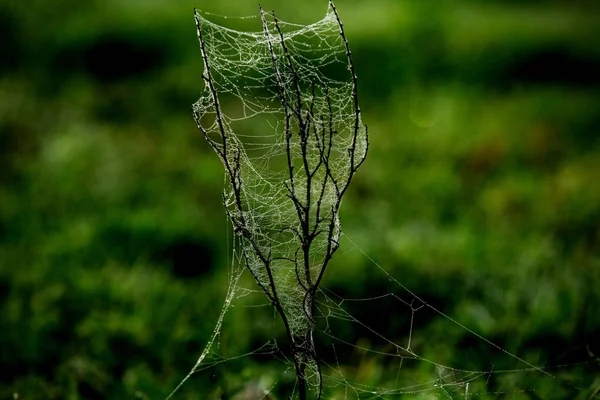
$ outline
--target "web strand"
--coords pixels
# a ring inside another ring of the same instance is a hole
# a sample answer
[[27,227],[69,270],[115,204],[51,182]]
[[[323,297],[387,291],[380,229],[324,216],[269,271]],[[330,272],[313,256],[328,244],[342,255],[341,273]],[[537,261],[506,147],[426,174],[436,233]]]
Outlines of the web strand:
[[[582,394],[582,386],[560,377],[560,373],[600,362],[595,356],[586,361],[559,366],[538,366],[473,330],[410,289],[341,231],[339,211],[343,195],[368,152],[369,138],[358,103],[356,74],[344,28],[332,2],[323,19],[307,26],[288,23],[260,9],[260,15],[240,18],[256,21],[256,32],[242,32],[219,25],[206,18],[216,16],[196,11],[195,15],[204,67],[204,90],[192,110],[197,125],[225,169],[223,204],[232,229],[229,286],[214,331],[190,372],[169,396],[169,400],[192,375],[217,364],[230,363],[252,356],[267,355],[284,366],[278,378],[264,386],[265,396],[277,390],[291,370],[298,376],[291,395],[305,397],[304,384],[320,399],[465,398],[494,398],[499,396],[537,394],[541,387],[526,382],[529,375],[549,386],[568,386],[571,394]],[[291,350],[280,348],[278,336],[253,351],[223,358],[215,346],[226,323],[227,312],[234,302],[243,303],[247,312],[280,316]],[[499,353],[506,360],[526,367],[517,369],[497,368],[490,361],[469,370],[428,352],[428,348],[444,348],[444,338],[428,339],[418,325],[424,321],[442,320],[446,330],[454,329]],[[355,297],[320,286],[326,271],[347,257],[365,257],[370,274],[389,285],[375,293]],[[387,318],[398,326],[389,330],[371,317],[374,309],[394,312]],[[343,239],[351,247],[337,253]],[[597,390],[589,398],[599,398]]]

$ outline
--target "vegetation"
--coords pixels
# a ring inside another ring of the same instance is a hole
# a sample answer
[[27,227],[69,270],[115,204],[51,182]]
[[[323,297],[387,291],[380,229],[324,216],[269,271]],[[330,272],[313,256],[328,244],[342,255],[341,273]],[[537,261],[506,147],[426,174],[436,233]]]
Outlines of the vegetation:
[[[202,61],[194,29],[192,7],[226,15],[256,15],[258,4],[233,0],[206,5],[192,2],[68,2],[0,3],[0,261],[0,398],[38,399],[165,398],[187,373],[212,333],[227,287],[231,235],[222,207],[223,167],[197,128],[188,109],[202,91]],[[363,113],[370,135],[369,157],[351,183],[340,211],[345,234],[403,284],[448,315],[534,365],[559,365],[598,359],[600,283],[600,139],[598,3],[589,1],[512,2],[387,0],[360,3],[336,1],[353,52]],[[295,381],[278,375],[282,364],[270,354],[255,353],[194,375],[176,395],[184,399],[229,398],[250,384],[275,386],[274,395],[281,399]],[[446,365],[477,369],[488,364],[492,351],[462,329],[448,329],[439,315],[427,314],[414,322],[413,347],[418,354]],[[251,351],[272,338],[285,338],[273,322],[272,307],[232,307],[221,332],[219,353],[228,358]],[[397,287],[373,274],[374,266],[347,242],[341,242],[339,263],[331,263],[321,285],[348,298],[393,293]],[[576,385],[582,398],[589,398],[600,385],[596,361],[554,371],[557,377],[540,398],[570,398]],[[324,17],[326,1],[261,4],[287,21],[309,23]],[[357,354],[336,355],[340,363],[371,384],[380,386],[383,366]],[[394,311],[394,303],[377,312],[358,306],[354,311],[373,328],[390,335],[407,332],[407,319],[382,320],[380,314]],[[425,380],[424,370],[403,368],[417,383]],[[238,29],[254,28],[255,19],[230,22]],[[343,337],[364,344],[361,332],[346,331]],[[495,365],[497,369],[525,368],[516,362],[511,365]]]

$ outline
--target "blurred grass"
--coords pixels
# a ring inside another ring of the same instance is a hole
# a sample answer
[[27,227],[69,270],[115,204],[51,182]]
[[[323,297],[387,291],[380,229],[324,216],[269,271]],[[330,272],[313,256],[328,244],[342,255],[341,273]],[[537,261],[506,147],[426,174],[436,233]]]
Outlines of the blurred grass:
[[[259,5],[240,1],[198,4],[186,0],[167,4],[153,1],[29,2],[4,1],[0,6],[0,283],[0,395],[4,399],[18,392],[21,398],[164,398],[188,371],[212,331],[225,293],[229,252],[226,223],[220,200],[223,179],[220,164],[195,128],[189,109],[201,90],[201,66],[192,15],[193,7],[225,15],[252,15]],[[337,3],[355,56],[365,120],[372,131],[372,151],[345,199],[341,219],[347,235],[409,288],[475,330],[537,365],[571,363],[587,358],[586,345],[598,355],[600,261],[600,135],[598,8],[597,2],[467,2],[381,0]],[[182,389],[180,399],[229,396],[249,380],[279,381],[282,392],[294,382],[273,372],[282,365],[268,358],[248,357],[207,374],[198,374]],[[444,364],[483,368],[491,354],[459,329],[448,330],[448,325],[434,315],[418,322],[416,352]],[[223,332],[221,353],[232,356],[259,346],[279,331],[269,312],[240,307],[232,309]],[[327,277],[327,286],[341,293],[363,296],[395,290],[373,278],[372,267],[357,251],[349,251]],[[327,2],[272,2],[262,4],[289,22],[308,23],[323,17]],[[343,366],[376,386],[386,379],[385,366],[367,359]],[[363,309],[370,324],[395,338],[406,333],[406,321],[385,322]],[[597,370],[582,368],[563,372],[590,393]],[[343,332],[353,341],[365,340],[356,332]],[[419,381],[428,372],[404,372]],[[258,29],[250,18],[239,23]],[[548,386],[547,399],[560,383]]]

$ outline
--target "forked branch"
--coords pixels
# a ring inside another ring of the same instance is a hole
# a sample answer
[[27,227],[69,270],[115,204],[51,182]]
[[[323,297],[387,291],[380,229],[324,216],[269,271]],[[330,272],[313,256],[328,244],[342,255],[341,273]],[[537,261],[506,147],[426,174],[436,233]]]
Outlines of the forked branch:
[[[334,4],[330,0],[329,7],[336,23],[329,28],[338,30],[337,40],[346,58],[345,64],[350,74],[351,90],[344,99],[334,98],[346,84],[325,77],[316,66],[305,76],[307,59],[297,54],[293,34],[286,33],[274,12],[268,15],[260,8],[265,52],[272,67],[272,75],[264,80],[265,87],[281,105],[279,126],[283,129],[281,142],[285,149],[286,168],[282,203],[286,202],[295,220],[277,230],[278,234],[292,232],[293,241],[287,254],[273,254],[275,243],[265,243],[268,229],[253,219],[253,203],[248,198],[252,189],[245,186],[247,171],[254,169],[244,150],[243,145],[227,122],[220,103],[218,85],[211,69],[212,61],[206,48],[213,43],[204,39],[202,22],[196,13],[196,23],[202,56],[205,68],[203,75],[208,94],[205,98],[215,116],[215,122],[207,126],[202,124],[202,114],[194,110],[194,118],[198,127],[223,164],[228,185],[222,201],[235,232],[243,242],[243,261],[259,287],[276,309],[284,325],[296,374],[299,400],[307,400],[309,384],[313,384],[318,399],[322,393],[321,370],[314,343],[316,297],[325,272],[339,246],[341,231],[339,212],[343,196],[358,169],[365,160],[369,144],[367,128],[362,124],[357,91],[357,78],[351,53],[342,23]],[[279,277],[278,263],[289,263],[302,295],[295,306],[286,308],[281,292],[288,300],[297,288],[287,293],[284,279]],[[317,376],[317,382],[308,382],[307,369]],[[289,315],[298,305],[302,311],[301,315]],[[348,96],[351,96],[351,106],[346,107]],[[290,324],[292,318],[303,323]]]

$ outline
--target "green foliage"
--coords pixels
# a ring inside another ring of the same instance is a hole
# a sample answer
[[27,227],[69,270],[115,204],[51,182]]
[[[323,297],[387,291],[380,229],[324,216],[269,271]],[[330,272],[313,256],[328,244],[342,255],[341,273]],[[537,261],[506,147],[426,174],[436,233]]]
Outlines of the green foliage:
[[[201,62],[194,30],[192,7],[230,15],[256,14],[258,3],[235,1],[210,6],[189,1],[166,4],[154,2],[45,2],[0,4],[0,79],[0,327],[0,398],[16,394],[25,399],[164,398],[190,369],[213,329],[226,288],[229,238],[220,198],[223,182],[221,165],[196,128],[189,109],[201,90]],[[405,285],[479,333],[538,366],[584,361],[588,349],[597,354],[600,267],[600,187],[599,96],[598,5],[555,1],[549,4],[466,1],[462,3],[382,0],[361,3],[337,2],[356,61],[364,119],[369,123],[371,142],[370,156],[346,196],[341,212],[345,233]],[[293,377],[274,377],[277,360],[249,357],[195,375],[178,395],[188,399],[230,396],[254,379],[270,387],[278,379],[282,394],[293,384]],[[470,341],[464,329],[449,329],[434,315],[415,326],[415,352],[448,365],[476,368],[492,354],[489,348]],[[256,348],[272,337],[281,337],[270,308],[232,308],[223,331],[221,354],[231,357]],[[388,293],[394,288],[373,278],[372,267],[352,251],[335,262],[323,286],[356,297]],[[287,21],[309,22],[322,18],[327,2],[262,3]],[[343,366],[374,386],[395,377],[365,355],[353,354]],[[569,380],[589,396],[596,371],[582,365],[550,387],[540,398],[569,397],[561,382]],[[382,321],[370,310],[356,310],[383,333],[406,332],[406,320]],[[432,371],[405,368],[406,380],[420,381]],[[360,332],[347,331],[343,338],[361,343]],[[527,373],[499,379],[529,380]],[[498,364],[497,369],[523,367]]]

